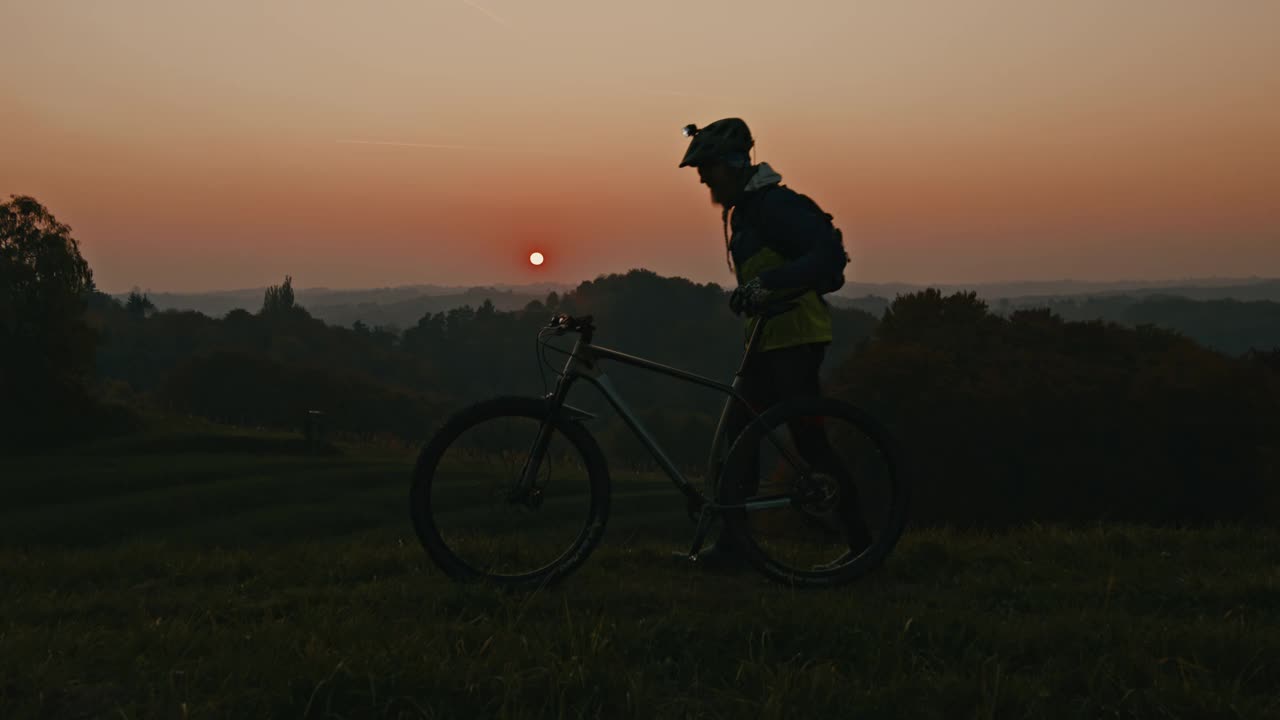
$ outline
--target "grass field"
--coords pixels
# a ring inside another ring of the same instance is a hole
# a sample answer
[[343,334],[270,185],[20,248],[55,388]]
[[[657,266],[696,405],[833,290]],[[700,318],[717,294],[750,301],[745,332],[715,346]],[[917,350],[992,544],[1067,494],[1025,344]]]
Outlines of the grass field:
[[411,453],[363,448],[320,457],[301,454],[285,437],[174,434],[107,444],[75,455],[0,460],[0,718],[529,717],[1001,718],[1005,717],[1280,718],[1280,531],[1228,527],[1193,531],[1123,527],[1027,528],[997,536],[911,528],[883,572],[840,591],[791,591],[751,574],[708,574],[667,559],[692,532],[675,491],[658,492],[651,478],[618,476],[606,541],[580,572],[554,588],[525,596],[455,585],[435,570],[415,540],[406,512]]

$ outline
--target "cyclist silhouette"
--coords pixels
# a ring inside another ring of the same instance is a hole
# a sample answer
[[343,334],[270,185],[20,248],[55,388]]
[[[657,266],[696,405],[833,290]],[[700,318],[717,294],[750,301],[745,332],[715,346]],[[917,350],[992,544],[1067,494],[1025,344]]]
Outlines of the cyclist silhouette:
[[[766,163],[753,164],[749,154],[755,143],[744,120],[726,117],[701,129],[689,124],[684,132],[692,138],[679,167],[695,166],[701,183],[709,187],[712,204],[721,206],[727,261],[739,284],[730,297],[730,308],[738,315],[746,313],[748,337],[755,319],[751,316],[776,291],[813,288],[799,297],[793,308],[768,320],[756,351],[747,357],[742,370],[741,393],[757,414],[788,397],[820,394],[819,370],[832,335],[830,310],[820,294],[840,286],[846,258],[839,229],[833,228],[832,218],[807,197],[781,185],[781,176]],[[798,448],[814,465],[837,462],[820,425],[796,424],[789,428]],[[701,563],[728,566],[743,564],[733,538],[723,531],[713,545],[698,555]],[[752,416],[741,404],[730,400],[725,410],[725,438],[736,438]],[[871,544],[871,537],[865,526],[849,529],[849,545],[856,550]],[[740,479],[749,495],[759,486],[758,466],[752,476]]]

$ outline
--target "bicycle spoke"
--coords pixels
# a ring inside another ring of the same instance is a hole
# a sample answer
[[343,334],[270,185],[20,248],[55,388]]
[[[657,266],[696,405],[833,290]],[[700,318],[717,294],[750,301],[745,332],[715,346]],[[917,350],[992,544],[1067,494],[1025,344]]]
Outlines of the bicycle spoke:
[[557,432],[552,434],[543,460],[536,469],[533,486],[522,492],[518,489],[528,450],[540,426],[534,418],[502,417],[479,424],[462,432],[441,458],[432,483],[431,506],[439,509],[432,518],[441,540],[460,561],[481,574],[497,576],[518,576],[534,573],[553,564],[573,547],[590,513],[590,487],[584,472],[574,472],[573,463],[557,462],[557,458],[574,450]]

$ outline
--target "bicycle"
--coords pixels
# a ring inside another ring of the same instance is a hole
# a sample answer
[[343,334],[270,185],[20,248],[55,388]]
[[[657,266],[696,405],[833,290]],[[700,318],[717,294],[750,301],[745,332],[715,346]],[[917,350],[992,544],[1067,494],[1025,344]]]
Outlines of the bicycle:
[[[453,414],[423,448],[414,469],[410,495],[411,517],[418,538],[436,565],[456,581],[485,581],[509,588],[535,588],[559,581],[580,567],[602,539],[610,509],[611,481],[603,450],[582,423],[597,416],[564,402],[572,384],[582,379],[597,387],[686,500],[689,516],[697,521],[688,559],[694,562],[717,518],[738,541],[750,566],[777,582],[799,587],[828,587],[847,583],[880,566],[896,544],[906,523],[909,489],[902,454],[890,433],[870,415],[846,402],[828,397],[790,398],[758,413],[738,393],[747,359],[759,343],[765,322],[793,307],[801,291],[791,291],[758,313],[739,368],[731,385],[593,343],[593,317],[557,314],[538,334],[537,346],[542,363],[547,335],[579,334],[553,390],[542,397],[503,396],[478,403]],[[720,391],[728,396],[712,441],[706,473],[710,493],[704,493],[685,477],[631,410],[599,366],[607,359]],[[748,407],[751,421],[725,451],[724,421],[734,401]],[[546,533],[554,538],[532,541],[517,534],[528,529]],[[551,484],[550,474],[555,466],[570,470],[566,480]],[[526,426],[519,441],[506,423]],[[884,511],[868,520],[867,508],[874,506]],[[854,431],[832,440],[836,428]],[[484,515],[485,509],[498,512],[497,522]],[[771,468],[767,478],[761,478],[761,468]]]

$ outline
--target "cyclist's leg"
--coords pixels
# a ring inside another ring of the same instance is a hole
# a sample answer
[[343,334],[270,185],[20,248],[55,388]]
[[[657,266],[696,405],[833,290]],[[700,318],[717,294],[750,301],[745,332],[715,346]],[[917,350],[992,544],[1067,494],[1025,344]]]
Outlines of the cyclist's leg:
[[[854,479],[830,443],[820,416],[789,423],[789,430],[801,455],[814,467],[835,477],[842,487],[837,510],[844,526],[850,549],[857,553],[871,544],[872,538],[861,509]],[[825,344],[813,343],[778,350],[771,365],[774,383],[781,399],[797,396],[820,396],[821,392],[819,372],[825,353]]]
[[[810,344],[758,352],[749,357],[743,373],[743,382],[739,389],[757,414],[762,413],[785,398],[797,395],[819,395],[818,368],[822,360],[822,344]],[[740,404],[731,400],[732,406],[726,416],[727,437],[731,443],[751,421],[752,415]],[[746,473],[740,479],[745,496],[754,495],[759,489],[760,481],[759,454],[751,457]]]

